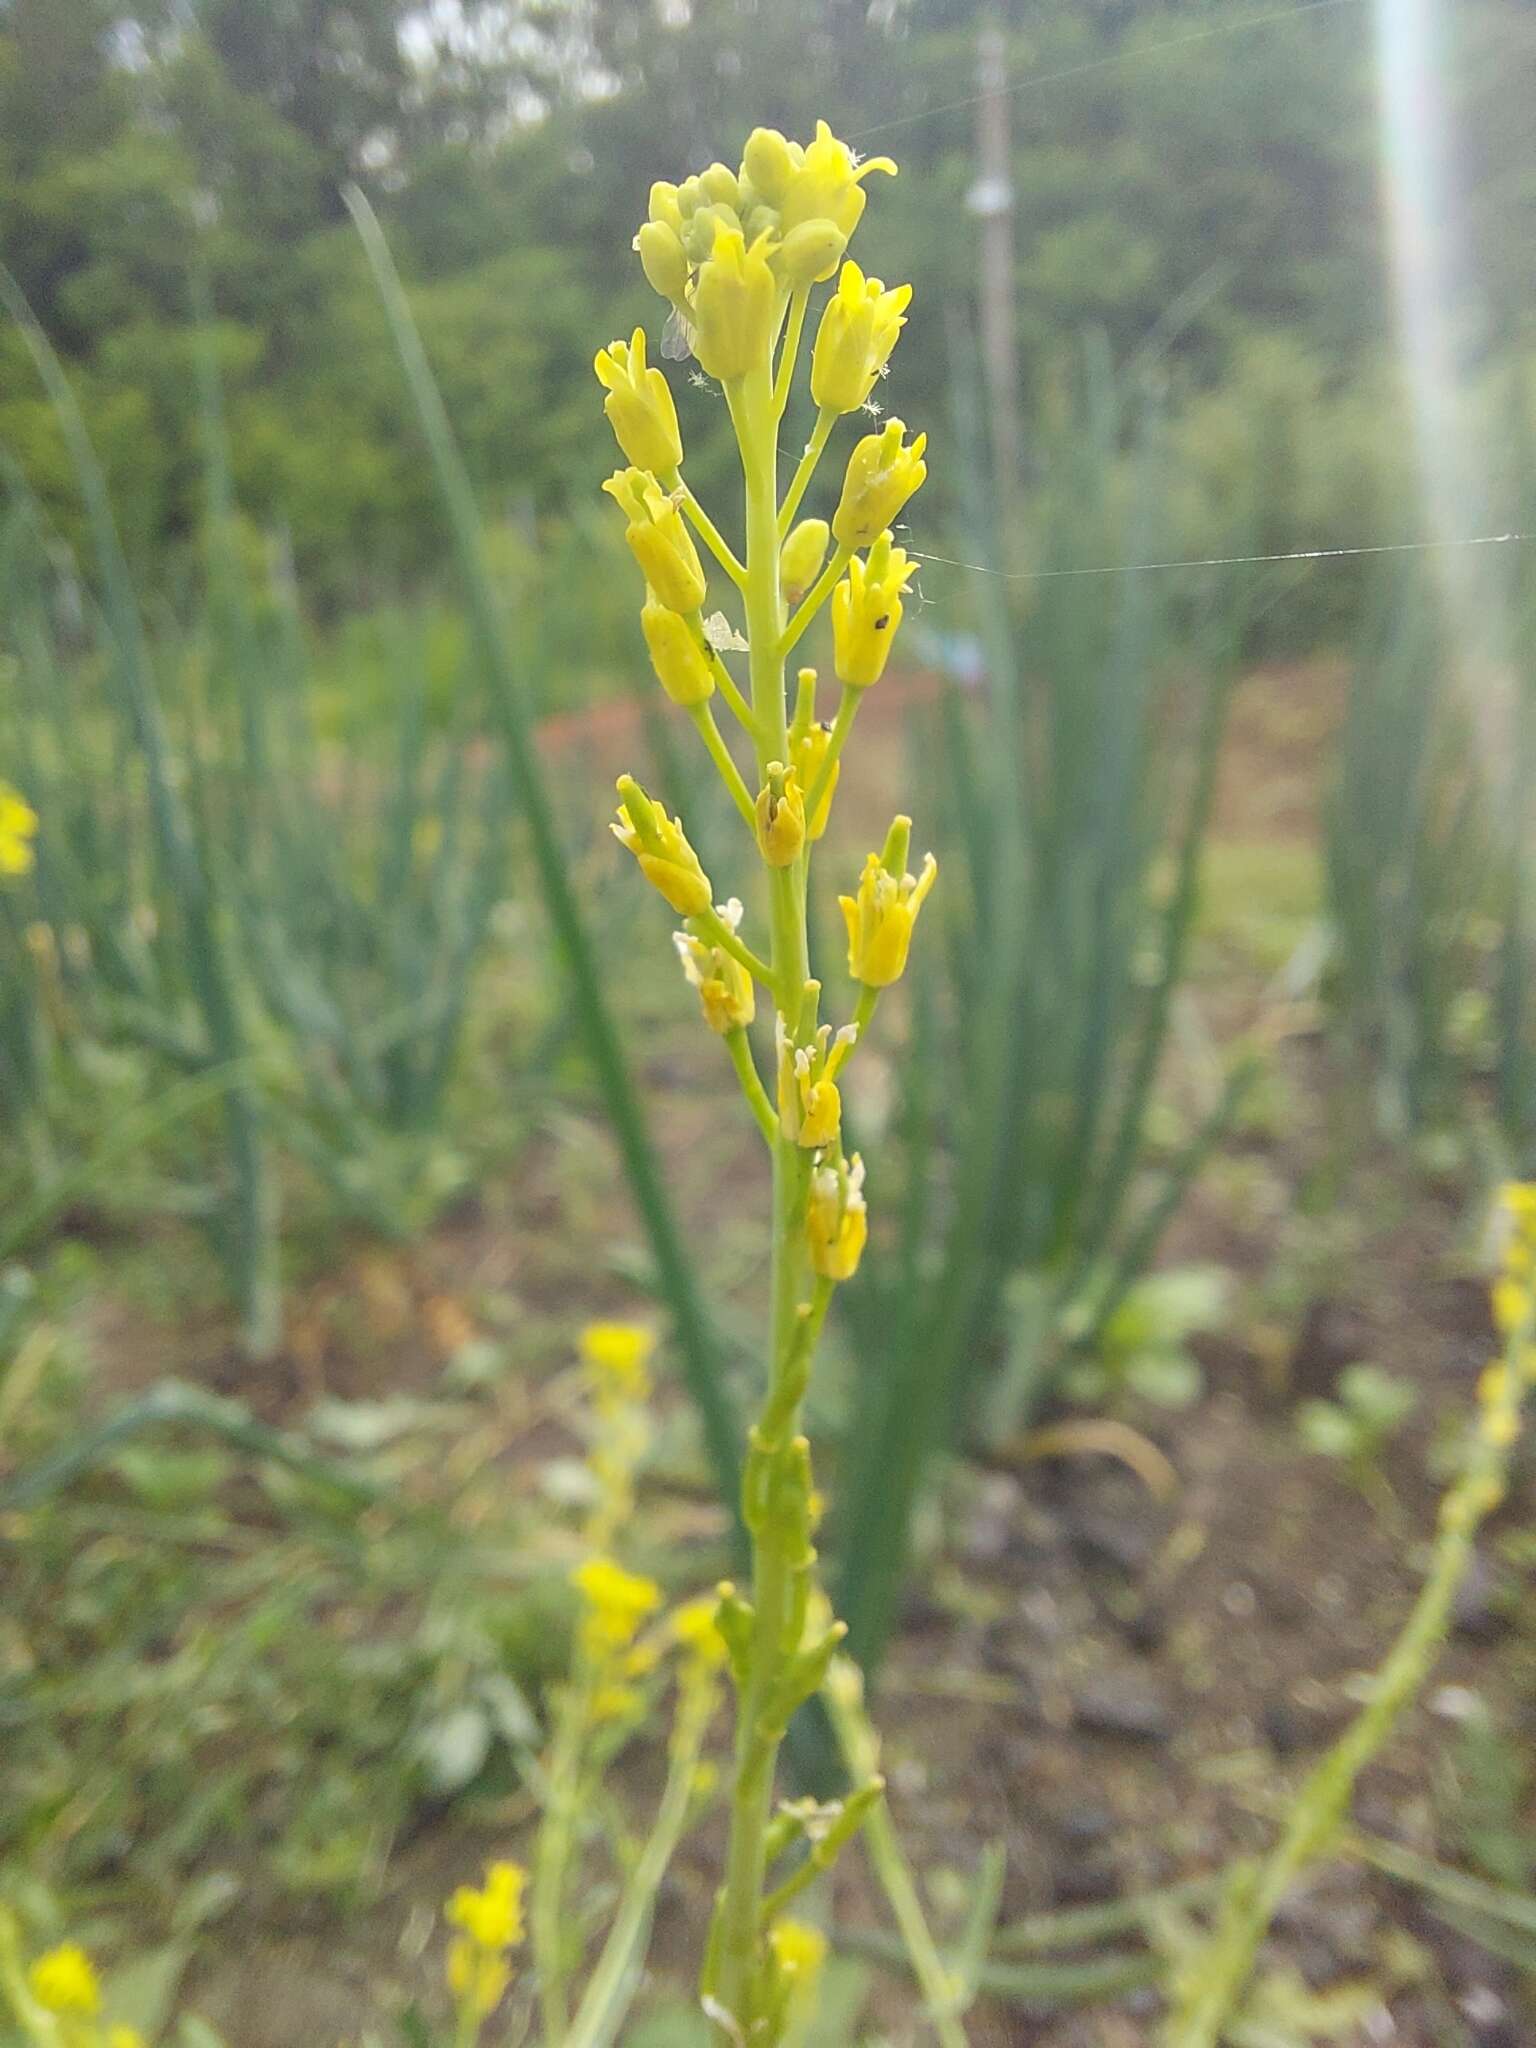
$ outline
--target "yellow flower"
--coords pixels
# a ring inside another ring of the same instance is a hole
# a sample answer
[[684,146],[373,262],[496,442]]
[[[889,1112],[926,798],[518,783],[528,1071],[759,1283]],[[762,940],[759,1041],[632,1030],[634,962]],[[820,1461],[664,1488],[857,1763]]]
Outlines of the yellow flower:
[[648,1364],[657,1344],[654,1331],[645,1325],[619,1321],[596,1321],[584,1326],[579,1341],[583,1359],[599,1384],[634,1401],[644,1401],[650,1390]]
[[585,1610],[582,1625],[582,1642],[589,1656],[599,1660],[629,1649],[642,1623],[661,1605],[661,1593],[654,1581],[626,1571],[609,1557],[591,1557],[571,1573],[571,1582],[582,1598]]
[[913,926],[937,875],[937,865],[931,853],[925,856],[919,878],[903,872],[911,821],[898,819],[885,858],[870,853],[862,873],[857,897],[839,897],[849,939],[849,970],[853,978],[869,987],[883,988],[897,981],[905,969]]
[[523,1900],[527,1874],[520,1865],[500,1859],[486,1865],[482,1888],[458,1886],[445,1909],[445,1918],[460,1929],[479,1948],[498,1953],[519,1944],[524,1937]]
[[781,553],[780,568],[781,591],[787,602],[794,603],[811,587],[822,569],[830,539],[830,527],[827,521],[817,518],[806,518],[797,523],[785,540]]
[[725,1662],[727,1647],[717,1625],[718,1596],[704,1595],[684,1603],[674,1610],[670,1620],[671,1631],[676,1642],[695,1660],[707,1668],[716,1668]]
[[771,1928],[769,1938],[775,1964],[780,1976],[795,1981],[813,1980],[824,1963],[828,1949],[827,1939],[821,1931],[803,1923],[789,1919],[779,1919]]
[[[845,238],[852,236],[867,202],[861,181],[876,170],[895,176],[897,166],[886,156],[857,163],[847,145],[834,137],[826,121],[817,121],[815,139],[802,150],[779,199],[781,232],[786,236],[803,221],[829,219]],[[792,160],[795,145],[788,145]]]
[[713,246],[701,265],[693,288],[692,315],[695,331],[694,350],[704,371],[722,381],[730,381],[768,363],[778,297],[778,286],[768,262],[768,235],[759,235],[749,248],[740,229],[714,223]]
[[117,2024],[108,2028],[106,2039],[106,2048],[144,2048],[143,2038],[137,2029],[127,2025]]
[[31,870],[34,859],[33,845],[39,822],[36,812],[11,785],[0,780],[0,878],[15,878]]
[[[685,976],[698,993],[704,1017],[710,1029],[722,1035],[751,1023],[755,1015],[755,990],[750,973],[728,953],[686,932],[674,933],[674,941]],[[717,909],[717,914],[733,933],[739,926],[744,911],[739,899],[733,898]]]
[[616,471],[601,487],[613,497],[627,516],[626,540],[639,563],[655,598],[676,612],[690,614],[698,610],[708,589],[700,560],[676,502],[661,490],[654,477],[639,468]]
[[838,1281],[850,1279],[856,1271],[867,1239],[867,1212],[863,1194],[864,1168],[861,1157],[856,1153],[851,1161],[838,1160],[812,1169],[807,1209],[807,1241],[811,1267],[819,1276]]
[[617,785],[621,803],[619,818],[609,827],[621,844],[635,856],[644,875],[678,914],[691,917],[710,907],[713,890],[678,820],[669,818],[663,807],[653,805],[632,778],[622,775]]
[[[831,727],[824,722],[813,722],[792,744],[792,757],[797,778],[808,799],[820,775],[831,739]],[[807,813],[806,838],[812,841],[819,839],[826,829],[833,798],[841,772],[841,762],[836,760],[813,813]]]
[[856,556],[850,561],[847,575],[834,590],[831,604],[835,673],[850,688],[868,688],[880,679],[903,614],[902,597],[915,570],[903,549],[893,546],[889,531],[880,533],[865,562]]
[[909,446],[904,445],[905,424],[892,417],[880,432],[867,435],[856,444],[849,458],[841,498],[831,526],[837,540],[847,547],[868,547],[890,525],[927,476],[923,459],[927,436],[920,433]]
[[73,1942],[62,1944],[40,1955],[33,1963],[28,1973],[28,1986],[35,2001],[47,2011],[62,2015],[94,2016],[100,2008],[100,1987],[94,1966],[86,1950]]
[[593,368],[607,392],[603,407],[627,461],[643,470],[663,474],[681,464],[683,453],[674,400],[661,370],[647,366],[645,332],[637,325],[628,344],[618,339],[596,355]]
[[804,795],[795,769],[778,762],[768,763],[767,780],[756,801],[756,831],[759,848],[766,863],[775,868],[789,867],[798,856],[806,838]]
[[818,1150],[836,1142],[840,1127],[840,1095],[835,1079],[858,1037],[856,1027],[846,1025],[834,1035],[830,1025],[820,1026],[811,1045],[795,1046],[790,1042],[781,1017],[777,1022],[779,1120],[785,1136],[806,1150]]
[[649,592],[641,613],[641,624],[655,674],[672,701],[686,708],[708,701],[716,686],[709,653],[695,622],[656,600]]
[[912,293],[910,284],[887,290],[880,279],[866,278],[857,264],[850,260],[842,268],[837,291],[830,297],[823,312],[813,355],[811,377],[812,396],[817,406],[845,415],[863,406],[885,368],[897,340]]

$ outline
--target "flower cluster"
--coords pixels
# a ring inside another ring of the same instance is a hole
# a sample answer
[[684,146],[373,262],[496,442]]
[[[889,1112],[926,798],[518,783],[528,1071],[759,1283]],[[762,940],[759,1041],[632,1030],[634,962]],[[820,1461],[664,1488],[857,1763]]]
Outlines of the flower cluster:
[[[931,854],[910,873],[911,820],[899,816],[842,899],[853,1010],[841,1026],[821,1022],[822,982],[811,972],[807,894],[813,851],[827,830],[846,745],[864,694],[882,681],[916,571],[894,529],[926,475],[926,438],[892,417],[854,442],[826,513],[801,510],[837,421],[871,405],[905,322],[912,289],[867,276],[847,254],[871,171],[895,172],[887,159],[861,164],[822,122],[804,146],[766,128],[749,136],[740,162],[655,186],[635,244],[647,279],[673,310],[669,330],[722,387],[740,452],[744,497],[740,554],[682,478],[684,446],[675,403],[638,330],[597,355],[605,408],[627,465],[603,486],[624,513],[626,541],[644,576],[641,633],[660,687],[694,724],[746,829],[767,911],[767,943],[751,938],[742,898],[721,902],[681,821],[622,776],[614,835],[678,917],[677,953],[710,1030],[723,1040],[774,1164],[774,1287],[765,1402],[749,1442],[741,1505],[755,1556],[751,1592],[723,1586],[714,1617],[740,1703],[731,1847],[700,1991],[720,2039],[769,2048],[799,2032],[814,1996],[821,1940],[778,1908],[860,1824],[881,1787],[873,1777],[839,1806],[800,1874],[765,1892],[767,1870],[797,1837],[769,1818],[763,1797],[791,1714],[820,1687],[842,1633],[817,1589],[815,1536],[820,1506],[799,1421],[818,1335],[835,1287],[855,1275],[868,1238],[864,1161],[844,1151],[842,1082],[884,992],[905,973],[915,923],[937,875]],[[602,1691],[621,1692],[660,1595],[601,1555],[581,1566],[583,1658]],[[776,463],[814,285],[835,281],[817,320],[808,381],[816,417],[793,475],[781,489]],[[798,667],[792,700],[785,677],[792,651],[828,606],[836,712],[819,716],[815,667]],[[774,1070],[766,1085],[748,1031],[768,1009]],[[724,605],[712,611],[706,556],[724,577]],[[716,721],[724,704],[746,744],[733,750]]]
[[496,2009],[511,1981],[510,1952],[524,1941],[523,1896],[527,1879],[522,1867],[506,1860],[488,1863],[480,1889],[462,1885],[453,1894],[444,1910],[444,1919],[457,1931],[450,1942],[446,1962],[446,1978],[462,2027],[472,2040],[481,2022]]

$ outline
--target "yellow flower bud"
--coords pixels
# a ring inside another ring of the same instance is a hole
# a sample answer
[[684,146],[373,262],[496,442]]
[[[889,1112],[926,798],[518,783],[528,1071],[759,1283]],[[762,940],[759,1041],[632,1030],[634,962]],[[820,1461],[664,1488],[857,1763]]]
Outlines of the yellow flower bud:
[[635,856],[644,875],[677,913],[691,917],[710,907],[713,892],[710,883],[678,820],[669,818],[664,808],[653,804],[630,776],[621,776],[617,785],[621,803],[619,818],[609,827],[620,843]]
[[643,470],[663,474],[677,467],[684,457],[674,401],[665,378],[659,369],[647,367],[644,329],[636,327],[628,345],[617,339],[595,357],[594,372],[607,391],[603,407],[628,462]]
[[773,260],[778,275],[791,287],[805,287],[831,277],[847,246],[848,235],[829,219],[805,220],[788,232],[775,253]]
[[864,436],[856,445],[849,459],[841,499],[831,525],[835,538],[847,547],[867,547],[890,525],[927,476],[922,458],[927,436],[920,433],[909,446],[904,446],[905,423],[892,417],[880,432]]
[[650,189],[648,203],[648,221],[653,224],[661,224],[680,234],[684,222],[679,200],[679,187],[670,181],[658,180],[653,183]]
[[807,1206],[807,1243],[811,1267],[819,1276],[838,1281],[850,1279],[857,1270],[867,1238],[867,1212],[863,1193],[864,1165],[857,1153],[850,1162],[840,1160],[812,1169]]
[[830,525],[820,518],[806,518],[797,523],[786,538],[781,552],[780,569],[781,591],[787,602],[795,603],[814,583],[824,563],[830,539]]
[[100,2009],[100,1990],[95,1968],[87,1952],[78,1943],[68,1942],[46,1951],[33,1962],[28,1973],[28,1987],[34,2000],[49,2013],[90,2017]]
[[880,679],[903,612],[901,598],[915,571],[903,549],[893,546],[889,531],[881,534],[864,562],[857,555],[850,561],[847,574],[834,591],[831,605],[835,673],[850,688],[868,688]]
[[[685,976],[698,993],[704,1018],[710,1029],[721,1035],[750,1024],[755,1016],[755,990],[750,972],[733,956],[687,932],[674,933],[674,941]],[[739,928],[744,908],[736,898],[717,908],[717,914],[733,933]]]
[[0,781],[0,878],[13,878],[27,873],[34,864],[34,844],[39,822],[36,812],[10,784]]
[[655,674],[672,701],[686,707],[701,704],[713,694],[716,686],[708,651],[694,621],[660,603],[649,593],[641,614],[642,628]]
[[758,126],[748,137],[742,157],[742,175],[765,200],[777,207],[787,194],[805,153],[776,130]]
[[683,303],[688,278],[689,266],[679,228],[667,222],[653,220],[643,224],[635,236],[633,245],[639,255],[644,276],[657,293],[675,305]]
[[[820,775],[831,738],[831,727],[824,722],[815,722],[792,743],[792,755],[796,776],[808,799]],[[807,813],[806,836],[809,841],[819,840],[826,828],[833,798],[841,772],[841,764],[838,760],[833,766],[824,791],[812,813]]]
[[936,878],[937,865],[931,853],[925,856],[919,879],[900,871],[900,862],[887,865],[873,852],[866,860],[856,897],[840,896],[849,942],[849,971],[854,979],[869,987],[883,988],[897,981],[905,969],[913,927],[920,909]]
[[760,235],[749,248],[741,232],[716,225],[711,252],[701,265],[693,291],[692,314],[695,330],[694,352],[706,373],[728,382],[767,364],[778,297],[778,287],[767,258],[768,237]]
[[627,514],[626,540],[642,569],[654,598],[674,611],[691,615],[700,608],[707,588],[702,565],[677,503],[660,489],[653,476],[638,468],[615,472],[602,486]]
[[724,163],[716,161],[699,175],[699,183],[711,204],[729,206],[733,211],[739,208],[741,194],[737,175]]
[[905,309],[913,295],[909,284],[886,290],[879,278],[866,278],[857,264],[849,260],[842,267],[837,291],[829,298],[820,323],[812,361],[811,388],[816,405],[843,414],[854,412],[864,404],[888,361],[904,322]]
[[768,865],[781,868],[789,866],[799,854],[806,838],[804,803],[804,794],[794,770],[774,761],[767,766],[767,782],[759,794],[756,806],[757,837],[760,850]]
[[[807,146],[781,199],[781,232],[786,236],[803,221],[820,218],[830,219],[846,237],[851,236],[861,217],[866,200],[861,181],[876,170],[895,176],[897,166],[887,157],[874,158],[856,166],[849,146],[835,138],[824,119],[817,123],[815,140]],[[755,175],[752,182],[765,190]]]

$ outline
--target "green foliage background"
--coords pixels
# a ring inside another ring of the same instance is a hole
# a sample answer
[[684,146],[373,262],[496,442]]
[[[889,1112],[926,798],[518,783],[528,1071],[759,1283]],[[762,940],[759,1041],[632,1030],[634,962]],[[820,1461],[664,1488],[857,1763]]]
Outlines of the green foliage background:
[[[240,506],[290,536],[303,587],[323,604],[367,600],[432,563],[443,538],[340,187],[357,178],[380,211],[486,506],[526,518],[584,504],[612,456],[588,369],[595,342],[656,310],[627,254],[647,183],[731,152],[756,119],[807,135],[815,115],[904,167],[868,222],[865,265],[922,285],[889,401],[917,419],[943,416],[947,310],[971,299],[977,252],[964,198],[972,183],[976,6],[971,0],[448,0],[148,0],[125,13],[110,0],[0,0],[0,248],[77,381],[139,574],[161,585],[197,527],[199,481],[189,265],[199,251],[212,287]],[[1351,542],[1413,514],[1392,484],[1401,448],[1377,175],[1371,8],[1339,0],[1230,34],[1252,11],[1229,1],[1049,0],[1010,11],[1020,332],[1026,413],[1046,400],[1085,326],[1101,325],[1120,361],[1186,306],[1165,370],[1185,425],[1196,491],[1240,492],[1257,464],[1266,544]],[[1460,136],[1469,367],[1530,341],[1524,231],[1535,173],[1523,141],[1536,86],[1536,11],[1527,0],[1467,0],[1455,12],[1449,86]],[[0,435],[67,536],[78,518],[58,434],[13,333],[0,333]],[[696,453],[719,420],[696,395],[686,415]],[[1181,530],[1199,539],[1198,502]]]

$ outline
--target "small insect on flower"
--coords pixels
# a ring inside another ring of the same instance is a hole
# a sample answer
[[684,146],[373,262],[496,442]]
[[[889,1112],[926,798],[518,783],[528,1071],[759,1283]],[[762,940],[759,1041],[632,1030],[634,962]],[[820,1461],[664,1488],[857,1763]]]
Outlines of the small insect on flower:
[[867,435],[858,442],[849,457],[841,498],[831,526],[836,540],[848,547],[869,547],[896,519],[898,514],[927,477],[923,458],[927,436],[919,433],[910,445],[905,443],[905,423],[892,416],[879,433]]

